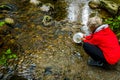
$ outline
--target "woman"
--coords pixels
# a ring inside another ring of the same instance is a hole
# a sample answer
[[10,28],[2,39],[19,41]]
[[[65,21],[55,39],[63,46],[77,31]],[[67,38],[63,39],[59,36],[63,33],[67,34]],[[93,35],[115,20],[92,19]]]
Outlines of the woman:
[[116,36],[111,29],[110,29],[108,24],[103,24],[102,26],[102,19],[98,17],[92,17],[94,18],[90,18],[88,21],[88,26],[91,32],[91,34],[83,38],[82,37],[83,43],[83,47],[85,51],[92,59],[88,60],[88,64],[91,65],[99,66],[103,66],[104,62],[106,65],[106,63],[112,65],[116,64],[120,59],[120,47],[119,42]]

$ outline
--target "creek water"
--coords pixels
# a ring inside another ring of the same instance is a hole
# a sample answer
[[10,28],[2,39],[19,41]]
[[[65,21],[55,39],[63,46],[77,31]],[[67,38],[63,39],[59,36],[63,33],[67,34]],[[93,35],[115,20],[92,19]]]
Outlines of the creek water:
[[71,0],[70,2],[69,0],[68,14],[68,19],[72,22],[77,21],[78,22],[82,22],[83,26],[82,28],[81,26],[81,30],[87,35],[89,34],[89,31],[87,25],[88,20],[90,11],[90,9],[88,5],[89,0]]
[[[55,27],[54,25],[50,26],[43,26],[41,22],[43,18],[46,14],[43,12],[39,10],[41,9],[37,6],[33,6],[27,2],[25,3],[26,0],[20,0],[16,1],[10,0],[1,0],[9,4],[13,4],[15,3],[19,10],[13,13],[12,11],[6,11],[8,12],[7,14],[5,10],[5,17],[10,17],[15,20],[15,24],[16,22],[22,26],[19,28],[13,28],[6,30],[8,29],[5,28],[9,26],[4,26],[2,32],[6,34],[5,35],[1,34],[3,39],[5,44],[4,48],[10,48],[13,52],[20,53],[25,56],[20,56],[19,60],[17,62],[17,66],[15,65],[16,72],[12,71],[11,73],[10,71],[14,69],[14,66],[12,62],[9,71],[10,73],[4,75],[4,78],[8,79],[7,78],[12,75],[14,75],[10,80],[39,80],[102,80],[118,80],[120,79],[119,74],[120,73],[115,73],[111,74],[110,72],[99,70],[95,68],[91,68],[87,66],[86,62],[88,58],[88,56],[84,51],[81,44],[77,44],[72,41],[72,36],[73,32],[76,28],[74,27],[78,26],[81,26],[81,24],[74,24],[74,22],[79,22],[85,25],[82,28],[78,27],[79,32],[81,28],[87,34],[88,34],[87,22],[91,11],[88,5],[89,0],[66,0],[67,4],[68,4],[67,9],[68,14],[66,18],[71,22],[69,22],[65,20],[63,20],[56,22]],[[64,9],[58,6],[57,7],[58,13],[56,13],[58,18],[62,17],[65,13]],[[58,4],[63,6],[63,7],[66,7],[66,5],[64,6],[61,3],[53,2],[57,5]],[[52,0],[42,0],[40,1],[45,1],[48,3],[50,3],[46,1],[54,1]],[[24,77],[26,79],[20,79],[20,78],[20,77]],[[111,77],[109,76],[113,76],[114,79],[109,78]],[[58,15],[59,11],[60,12],[62,13]],[[25,4],[27,6],[25,6],[21,4]],[[63,1],[61,0],[56,0],[59,1]],[[17,78],[15,77],[19,78],[19,79],[15,79]],[[8,32],[9,30],[9,33],[5,33]]]
[[[79,76],[81,75],[78,74],[82,66],[79,64],[84,64],[83,59],[84,58],[80,57],[84,55],[84,52],[81,46],[78,46],[73,43],[72,44],[70,29],[67,29],[72,27],[69,27],[74,25],[75,24],[70,24],[66,22],[64,23],[60,23],[61,26],[60,27],[58,23],[58,26],[52,27],[54,26],[49,27],[45,27],[40,24],[40,23],[43,18],[44,14],[43,14],[40,12],[38,7],[32,6],[26,4],[26,7],[19,5],[16,1],[16,5],[18,5],[21,7],[18,13],[17,14],[13,14],[15,17],[16,21],[18,20],[22,23],[23,21],[24,25],[22,25],[21,29],[19,28],[15,29],[15,32],[12,33],[17,37],[16,41],[20,44],[24,52],[25,56],[26,57],[20,57],[19,65],[18,65],[16,70],[17,70],[19,76],[23,76],[27,79],[29,80],[33,80],[34,76],[38,79],[38,78],[42,78],[42,80],[56,80],[56,78],[59,78],[59,80],[65,80],[68,78],[67,77],[71,79],[72,80],[77,80],[77,77],[74,78],[74,76]],[[67,1],[68,5],[67,10],[68,10],[68,14],[67,18],[68,18],[70,22],[81,22],[85,25],[86,25],[88,17],[88,12],[89,7],[85,7],[87,6],[86,3],[87,0],[69,0]],[[74,75],[72,76],[70,76],[68,75]],[[76,67],[76,69],[73,68]],[[68,72],[71,71],[70,73]],[[51,77],[48,76],[50,75]],[[18,33],[19,31],[19,35]]]

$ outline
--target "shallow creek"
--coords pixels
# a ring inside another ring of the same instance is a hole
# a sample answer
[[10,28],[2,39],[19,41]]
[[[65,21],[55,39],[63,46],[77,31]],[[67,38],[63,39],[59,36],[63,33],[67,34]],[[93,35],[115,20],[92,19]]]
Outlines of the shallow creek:
[[[17,76],[22,76],[22,77],[26,78],[23,80],[75,80],[108,80],[106,79],[112,80],[116,80],[120,79],[119,72],[117,71],[111,71],[113,70],[108,71],[98,68],[88,66],[86,62],[87,62],[88,56],[84,51],[82,47],[82,44],[77,44],[73,42],[72,38],[74,33],[82,31],[86,33],[87,34],[89,33],[86,24],[89,17],[90,11],[90,9],[87,4],[88,4],[88,0],[70,0],[66,1],[67,3],[65,10],[66,10],[67,16],[61,17],[63,18],[58,19],[60,17],[55,17],[57,18],[54,22],[54,24],[50,26],[45,26],[41,23],[45,15],[49,15],[47,13],[40,11],[40,10],[39,6],[35,6],[28,3],[23,0],[16,2],[11,1],[13,0],[9,0],[6,2],[7,0],[3,1],[3,3],[15,4],[18,8],[18,10],[14,13],[10,11],[7,12],[10,12],[5,14],[5,17],[10,17],[14,19],[16,23],[13,28],[10,28],[11,32],[7,34],[8,38],[10,37],[9,41],[6,42],[11,43],[10,48],[22,55],[17,62],[17,65],[12,65],[9,70],[12,70],[16,66],[15,71],[11,71],[8,74],[4,75],[4,80],[7,77],[11,78],[8,80],[16,80],[17,77],[19,78],[17,80],[19,80],[22,78]],[[60,3],[54,2],[54,4],[58,4]],[[15,76],[11,77],[11,74]],[[13,45],[13,44],[18,44],[14,46]],[[22,6],[25,5],[27,6]],[[83,27],[85,28],[80,28]],[[5,47],[6,49],[6,44]]]

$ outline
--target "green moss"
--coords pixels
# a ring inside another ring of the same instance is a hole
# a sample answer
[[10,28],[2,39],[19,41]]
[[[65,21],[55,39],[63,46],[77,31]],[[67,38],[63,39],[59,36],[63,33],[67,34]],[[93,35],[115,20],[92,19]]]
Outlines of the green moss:
[[6,23],[2,21],[1,23],[0,21],[0,27],[4,25]]

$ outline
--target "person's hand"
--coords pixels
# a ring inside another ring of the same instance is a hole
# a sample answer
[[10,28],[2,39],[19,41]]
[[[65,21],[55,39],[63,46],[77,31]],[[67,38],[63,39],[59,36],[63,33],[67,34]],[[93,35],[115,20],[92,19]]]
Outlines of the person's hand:
[[86,38],[84,37],[87,35],[83,34],[83,37],[81,39],[83,42]]
[[86,38],[82,37],[84,38],[81,38],[82,41],[86,40]]

